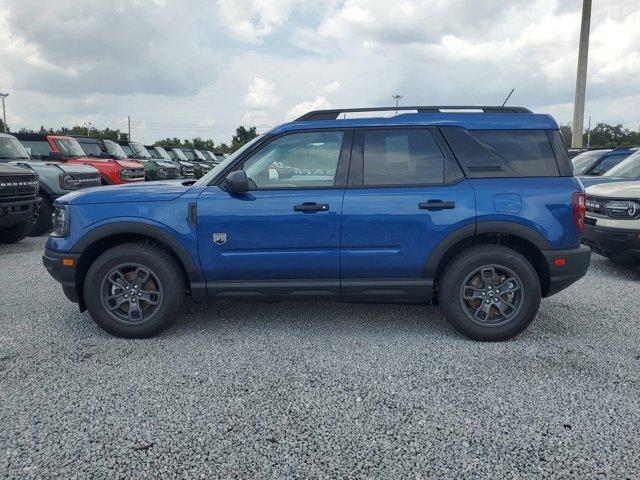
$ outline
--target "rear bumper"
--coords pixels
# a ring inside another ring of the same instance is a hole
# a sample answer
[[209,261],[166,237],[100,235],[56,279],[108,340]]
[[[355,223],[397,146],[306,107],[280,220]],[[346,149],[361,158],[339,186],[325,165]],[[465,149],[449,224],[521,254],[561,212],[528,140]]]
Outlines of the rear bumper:
[[[542,250],[549,270],[549,287],[544,297],[550,296],[566,288],[584,276],[590,266],[591,250],[588,246],[582,245],[576,249],[553,250]],[[556,262],[562,263],[560,259],[564,259],[564,265],[557,265]]]
[[[51,276],[62,285],[63,291],[66,297],[71,301],[77,303],[78,301],[78,296],[76,288],[76,272],[78,261],[80,254],[54,252],[46,248],[42,258],[43,264]],[[69,266],[63,265],[62,259],[73,259],[73,265]]]
[[640,261],[640,230],[632,230],[620,229],[590,225],[585,225],[585,229],[583,243],[589,246],[595,252],[620,263],[635,263]]
[[42,200],[40,197],[30,198],[31,199],[0,202],[0,227],[5,228],[27,221],[34,216]]

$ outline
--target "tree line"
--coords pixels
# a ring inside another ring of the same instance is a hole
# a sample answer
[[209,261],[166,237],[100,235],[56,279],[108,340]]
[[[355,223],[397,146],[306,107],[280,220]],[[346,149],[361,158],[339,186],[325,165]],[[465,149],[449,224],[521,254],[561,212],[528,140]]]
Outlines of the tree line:
[[[598,123],[595,127],[591,129],[589,146],[596,148],[614,148],[620,146],[636,146],[640,145],[640,132],[624,128],[622,124],[612,125],[604,123]],[[568,125],[561,125],[561,132],[567,145],[571,146],[572,136],[572,128]],[[587,146],[589,133],[586,129],[583,135],[583,145]]]
[[[231,140],[230,144],[224,143],[216,144],[213,140],[196,137],[191,139],[167,138],[155,142],[154,145],[159,146],[182,146],[206,150],[210,150],[216,153],[231,153],[249,141],[258,136],[257,130],[255,126],[250,127],[238,126]],[[21,128],[17,133],[37,133],[55,135],[86,135],[103,139],[108,139],[114,141],[128,141],[128,134],[117,129],[109,129],[111,128],[99,129],[93,127],[79,126],[77,125],[72,127],[48,128],[41,126],[39,130]],[[3,131],[4,126],[0,117],[0,132]]]

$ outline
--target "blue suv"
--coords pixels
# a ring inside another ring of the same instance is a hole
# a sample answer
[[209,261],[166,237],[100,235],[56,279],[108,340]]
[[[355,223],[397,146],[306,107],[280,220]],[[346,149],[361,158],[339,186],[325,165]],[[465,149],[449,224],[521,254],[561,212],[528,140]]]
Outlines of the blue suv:
[[68,194],[55,202],[54,229],[46,245],[43,263],[71,301],[78,302],[104,330],[121,337],[148,337],[161,332],[181,314],[186,295],[201,299],[322,299],[365,302],[430,302],[439,303],[452,326],[472,339],[492,341],[508,339],[523,331],[536,316],[541,299],[569,286],[585,274],[590,262],[590,248],[581,245],[585,208],[584,189],[573,174],[565,143],[553,118],[518,107],[404,107],[395,117],[339,118],[365,111],[389,111],[397,108],[352,109],[312,111],[249,142],[197,181],[168,181],[149,184],[105,187]]

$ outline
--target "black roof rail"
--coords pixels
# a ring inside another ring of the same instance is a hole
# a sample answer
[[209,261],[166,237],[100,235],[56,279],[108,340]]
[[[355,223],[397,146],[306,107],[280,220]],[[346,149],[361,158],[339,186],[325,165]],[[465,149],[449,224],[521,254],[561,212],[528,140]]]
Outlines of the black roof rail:
[[393,106],[389,107],[353,108],[319,110],[311,111],[294,120],[297,121],[334,120],[342,113],[367,112],[400,111],[416,110],[419,113],[440,113],[444,110],[479,110],[485,113],[532,113],[531,111],[523,107],[495,106],[480,106],[474,105],[472,106],[405,106],[397,107]]
[[613,148],[613,151],[626,150],[631,150],[640,148],[640,146],[638,145],[631,145],[629,146],[620,146]]

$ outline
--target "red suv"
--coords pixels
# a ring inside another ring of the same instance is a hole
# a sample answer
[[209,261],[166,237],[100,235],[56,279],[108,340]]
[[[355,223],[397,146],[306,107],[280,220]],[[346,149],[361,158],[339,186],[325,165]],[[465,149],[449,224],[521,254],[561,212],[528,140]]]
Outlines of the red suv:
[[68,136],[30,133],[18,133],[14,135],[29,152],[33,158],[39,158],[45,160],[53,160],[90,165],[99,170],[103,184],[118,184],[144,181],[144,168],[138,161],[115,159],[106,153],[97,157],[87,155],[76,139]]

